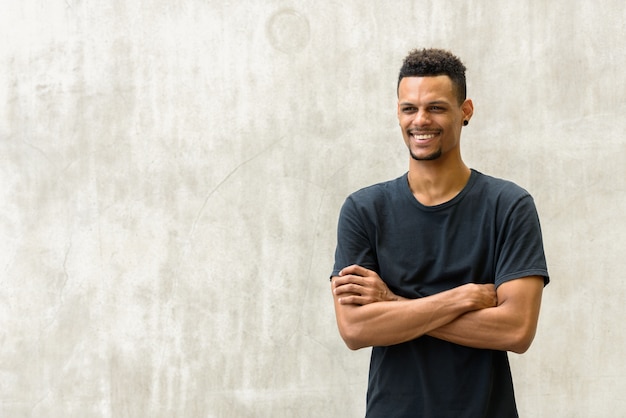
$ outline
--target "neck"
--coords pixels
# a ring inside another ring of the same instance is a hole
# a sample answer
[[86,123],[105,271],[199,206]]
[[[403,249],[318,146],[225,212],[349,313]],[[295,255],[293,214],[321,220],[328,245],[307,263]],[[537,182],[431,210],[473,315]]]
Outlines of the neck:
[[417,200],[421,203],[427,206],[432,206],[444,203],[455,197],[464,187],[468,182],[471,172],[460,158],[458,160],[451,162],[437,160],[431,161],[419,161],[411,160],[408,176],[409,187]]

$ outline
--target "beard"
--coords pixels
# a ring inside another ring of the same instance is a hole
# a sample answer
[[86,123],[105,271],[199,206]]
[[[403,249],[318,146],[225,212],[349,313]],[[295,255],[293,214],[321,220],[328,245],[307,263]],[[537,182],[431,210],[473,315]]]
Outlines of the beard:
[[410,149],[410,154],[413,159],[417,161],[432,161],[437,159],[441,157],[442,153],[442,149],[440,148],[439,148],[432,153],[425,156],[419,156],[415,155]]

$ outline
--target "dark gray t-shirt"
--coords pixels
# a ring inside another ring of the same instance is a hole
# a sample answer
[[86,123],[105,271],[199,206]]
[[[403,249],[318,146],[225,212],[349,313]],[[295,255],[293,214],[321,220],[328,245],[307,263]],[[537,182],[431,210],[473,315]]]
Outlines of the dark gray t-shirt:
[[[494,178],[472,170],[468,183],[458,195],[446,203],[435,206],[424,206],[415,199],[409,188],[406,174],[396,179],[359,190],[348,197],[341,210],[338,227],[338,238],[333,276],[346,266],[357,264],[377,272],[394,293],[409,298],[424,297],[468,283],[493,283],[498,286],[507,281],[533,275],[544,276],[545,284],[549,282],[539,221],[532,197],[523,189],[511,182]],[[506,352],[468,348],[426,336],[405,343],[386,347],[372,347],[367,406],[367,417],[513,417],[517,415],[510,371]]]

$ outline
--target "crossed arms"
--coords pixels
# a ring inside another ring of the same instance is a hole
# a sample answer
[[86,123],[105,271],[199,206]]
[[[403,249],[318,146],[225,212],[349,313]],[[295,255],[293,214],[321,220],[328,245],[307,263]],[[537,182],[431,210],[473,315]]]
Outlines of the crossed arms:
[[339,331],[347,346],[354,350],[369,346],[384,346],[402,343],[426,335],[469,347],[507,351],[522,353],[528,350],[536,331],[544,282],[541,276],[530,276],[509,281],[499,286],[496,290],[493,284],[467,284],[433,295],[417,299],[406,299],[393,294],[376,272],[356,265],[345,268],[330,281]]

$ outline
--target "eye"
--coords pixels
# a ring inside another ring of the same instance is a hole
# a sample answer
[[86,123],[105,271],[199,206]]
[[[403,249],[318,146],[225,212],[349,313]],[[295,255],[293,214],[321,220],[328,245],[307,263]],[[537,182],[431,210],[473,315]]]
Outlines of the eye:
[[402,107],[401,109],[403,113],[414,113],[416,111],[415,107],[409,106],[405,107]]

